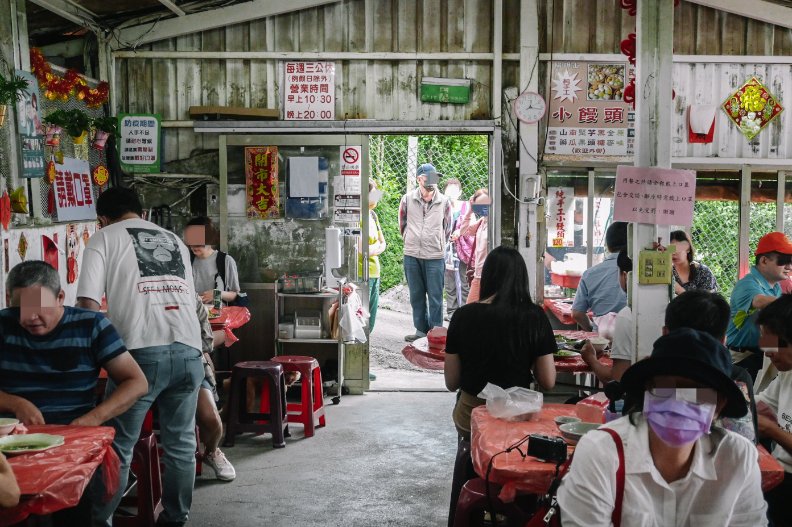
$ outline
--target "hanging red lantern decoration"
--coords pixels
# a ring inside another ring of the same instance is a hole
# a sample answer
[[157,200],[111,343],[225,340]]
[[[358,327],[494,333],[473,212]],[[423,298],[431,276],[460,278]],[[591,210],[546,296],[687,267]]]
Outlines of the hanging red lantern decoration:
[[636,65],[636,33],[630,33],[627,38],[621,41],[620,48],[623,54],[627,56],[631,65]]

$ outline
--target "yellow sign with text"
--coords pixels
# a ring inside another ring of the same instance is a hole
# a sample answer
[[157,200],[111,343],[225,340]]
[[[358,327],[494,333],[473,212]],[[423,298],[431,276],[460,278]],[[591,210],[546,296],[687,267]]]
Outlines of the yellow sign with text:
[[673,246],[669,246],[666,251],[644,250],[640,251],[639,264],[639,284],[646,285],[658,284],[663,285],[668,285],[672,283],[672,266],[671,257],[675,250]]

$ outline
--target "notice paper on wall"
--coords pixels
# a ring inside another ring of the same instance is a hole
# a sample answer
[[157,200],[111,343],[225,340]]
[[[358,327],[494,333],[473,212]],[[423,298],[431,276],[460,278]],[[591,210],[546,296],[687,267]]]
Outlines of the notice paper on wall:
[[334,199],[334,207],[339,208],[361,208],[361,199],[360,195],[351,195],[335,194]]
[[360,213],[360,208],[334,208],[334,221],[336,222],[359,223],[361,218]]
[[343,176],[333,176],[333,185],[335,194],[352,195],[360,195],[361,191],[361,177]]
[[319,157],[288,157],[289,197],[319,198]]
[[689,170],[632,167],[619,165],[617,169],[615,191],[614,220],[659,225],[691,226],[692,222],[696,187],[696,172]]

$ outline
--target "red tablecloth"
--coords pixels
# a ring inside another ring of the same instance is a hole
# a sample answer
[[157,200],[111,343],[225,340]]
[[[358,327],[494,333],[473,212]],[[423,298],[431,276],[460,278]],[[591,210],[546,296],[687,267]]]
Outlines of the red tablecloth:
[[[474,469],[481,478],[486,477],[488,465],[494,455],[501,452],[527,435],[536,433],[553,436],[561,436],[553,419],[560,415],[576,416],[576,405],[545,404],[537,421],[510,422],[492,417],[483,406],[474,409],[471,416],[471,453]],[[490,476],[490,480],[503,486],[500,496],[502,500],[511,501],[517,491],[532,494],[541,494],[547,491],[555,472],[555,464],[542,462],[532,457],[522,458],[517,449],[512,452],[501,454],[494,459]],[[764,492],[776,486],[784,479],[783,467],[763,447],[759,446],[759,462],[762,475],[762,485]],[[570,452],[574,449],[569,447]]]
[[570,299],[555,299],[545,298],[543,302],[544,309],[551,312],[563,325],[572,325],[576,323],[572,315],[572,304]]
[[106,484],[109,493],[114,493],[118,487],[119,467],[119,460],[111,445],[116,431],[111,427],[87,427],[56,425],[28,426],[29,433],[47,433],[65,436],[65,444],[39,453],[24,454],[7,457],[17,479],[22,496],[20,504],[13,508],[3,510],[0,514],[0,526],[12,525],[23,520],[32,514],[46,514],[77,505],[89,481],[99,465],[103,464],[110,477]]
[[[581,356],[562,358],[554,358],[556,370],[558,372],[575,373],[590,372],[590,369]],[[585,339],[599,336],[596,332],[589,332],[578,330],[554,330],[555,335],[562,335],[568,338],[579,339]],[[602,356],[599,360],[604,366],[612,367],[613,361],[607,356]]]
[[209,320],[213,331],[224,331],[226,335],[225,342],[225,346],[228,347],[239,340],[231,331],[240,327],[247,323],[251,317],[249,310],[245,307],[237,306],[227,306],[222,308],[220,316]]

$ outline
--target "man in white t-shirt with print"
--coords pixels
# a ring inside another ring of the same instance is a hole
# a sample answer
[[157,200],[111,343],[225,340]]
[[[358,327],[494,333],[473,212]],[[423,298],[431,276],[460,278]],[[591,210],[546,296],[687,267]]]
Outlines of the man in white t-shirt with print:
[[785,476],[780,485],[765,493],[769,516],[776,526],[792,525],[792,508],[789,503],[792,498],[792,323],[792,295],[787,294],[774,301],[761,310],[756,320],[760,330],[759,345],[779,373],[764,391],[756,395],[759,434],[761,438],[773,441],[775,445],[772,454],[784,468]]
[[[199,385],[204,376],[201,354],[201,330],[195,309],[196,296],[188,249],[175,234],[141,218],[143,206],[134,190],[117,187],[106,190],[97,200],[96,209],[102,228],[91,237],[85,250],[77,293],[79,307],[98,310],[103,296],[107,298],[107,315],[123,339],[127,348],[146,375],[149,385],[148,393],[126,412],[109,422],[116,430],[115,444],[121,461],[120,488],[110,503],[101,506],[95,517],[107,518],[107,525],[111,525],[112,515],[126,486],[133,447],[139,436],[144,418],[151,405],[156,402],[160,418],[161,442],[164,449],[163,464],[163,510],[158,525],[182,525],[188,520],[195,474],[195,415]],[[116,386],[109,381],[106,394],[112,393]]]

